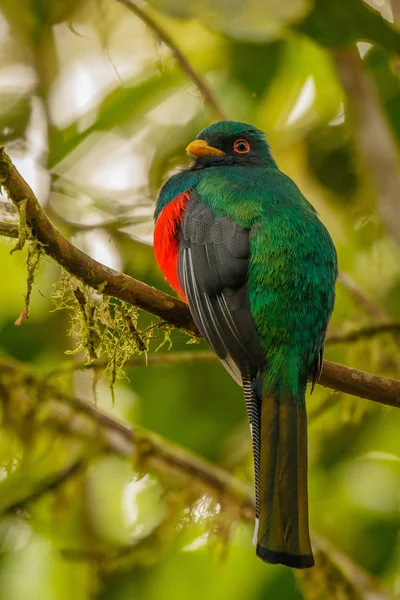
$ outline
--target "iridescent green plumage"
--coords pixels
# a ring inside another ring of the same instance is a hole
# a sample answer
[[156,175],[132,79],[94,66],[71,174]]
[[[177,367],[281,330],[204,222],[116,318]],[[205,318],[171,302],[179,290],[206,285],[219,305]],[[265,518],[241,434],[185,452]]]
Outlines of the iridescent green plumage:
[[162,210],[186,191],[188,200],[176,230],[179,241],[179,279],[198,327],[234,377],[243,384],[252,431],[256,481],[258,527],[256,544],[258,555],[265,560],[302,568],[313,564],[308,528],[307,489],[307,430],[305,395],[308,376],[316,377],[319,372],[326,328],[334,303],[334,287],[337,274],[336,253],[329,234],[318,218],[316,212],[291,179],[281,172],[272,157],[262,132],[250,125],[228,121],[215,124],[199,134],[198,138],[207,142],[191,146],[197,159],[190,169],[171,178],[161,190],[156,211],[156,243],[162,232]]

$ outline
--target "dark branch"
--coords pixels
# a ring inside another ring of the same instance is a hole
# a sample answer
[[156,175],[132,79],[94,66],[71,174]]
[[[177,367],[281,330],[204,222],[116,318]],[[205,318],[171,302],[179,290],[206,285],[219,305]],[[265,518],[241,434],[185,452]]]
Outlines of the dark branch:
[[[329,361],[324,361],[324,367],[319,381],[320,385],[358,397],[370,400],[387,406],[400,407],[400,381],[382,377],[334,363]],[[148,355],[147,359],[140,357],[136,357],[127,361],[126,366],[163,365],[169,365],[186,363],[211,362],[217,362],[217,357],[210,352],[204,351],[197,352],[176,352]],[[58,369],[49,373],[47,377],[53,377],[64,373],[69,369],[73,370],[88,369],[104,369],[107,365],[106,360],[99,360],[90,364],[80,363],[75,363],[66,369]]]
[[26,200],[26,221],[32,232],[33,236],[43,245],[45,253],[52,258],[69,273],[92,287],[99,292],[115,297],[149,311],[175,326],[187,329],[193,333],[197,332],[187,306],[184,302],[172,297],[126,275],[109,268],[96,261],[73,245],[57,231],[42,209],[32,190],[13,165],[4,150],[0,147],[0,184],[7,192],[18,209],[22,200]]
[[322,386],[363,398],[386,405],[400,408],[400,381],[377,376],[370,373],[361,371],[328,361],[324,361],[323,372],[319,382]]
[[60,470],[51,474],[45,476],[37,481],[30,481],[23,486],[16,486],[14,478],[19,476],[18,471],[11,475],[7,484],[17,492],[13,494],[12,501],[7,495],[2,494],[0,505],[0,512],[8,513],[18,509],[25,508],[29,503],[33,502],[44,495],[60,488],[61,485],[76,475],[82,472],[86,466],[87,462],[85,459],[73,459],[67,466]]

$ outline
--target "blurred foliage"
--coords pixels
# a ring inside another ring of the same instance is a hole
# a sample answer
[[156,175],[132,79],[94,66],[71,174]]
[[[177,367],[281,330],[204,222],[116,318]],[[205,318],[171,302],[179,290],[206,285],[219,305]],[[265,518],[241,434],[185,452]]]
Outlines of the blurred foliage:
[[[308,402],[310,418],[310,515],[312,529],[366,572],[333,568],[335,551],[328,546],[319,558],[319,569],[297,578],[289,569],[265,565],[254,556],[249,525],[240,524],[236,514],[196,487],[166,480],[161,471],[148,474],[144,465],[118,456],[38,421],[37,410],[44,398],[40,386],[29,396],[15,380],[4,395],[12,399],[1,407],[0,458],[0,600],[121,600],[129,597],[220,600],[364,598],[366,573],[375,579],[389,598],[399,597],[400,412],[318,388]],[[183,149],[214,118],[193,84],[175,63],[172,52],[133,14],[115,0],[0,0],[0,139],[60,231],[97,260],[168,292],[151,253],[154,196],[165,178],[188,161]],[[170,35],[230,118],[252,122],[266,131],[279,166],[294,179],[319,212],[336,242],[340,265],[383,315],[382,319],[400,319],[399,249],[382,222],[376,190],[370,181],[346,84],[337,72],[336,52],[358,52],[364,73],[374,84],[381,109],[398,148],[400,141],[400,37],[398,0],[285,0],[217,0],[211,1],[154,0],[143,6]],[[67,357],[64,352],[91,346],[122,352],[112,380],[128,353],[145,350],[129,336],[124,307],[112,300],[106,312],[99,297],[84,289],[86,301],[98,311],[95,330],[82,327],[77,299],[66,295],[57,265],[43,258],[32,293],[30,319],[17,328],[13,325],[24,305],[27,249],[9,255],[16,242],[0,237],[0,354],[29,364],[38,377],[51,381],[65,393],[92,400],[114,417],[139,424],[223,466],[242,480],[252,482],[250,444],[242,394],[217,363],[203,362],[127,367],[125,376],[116,381],[114,406],[108,387],[111,377],[73,368],[87,359],[81,351]],[[365,340],[327,346],[326,358],[372,372],[399,378],[399,340],[388,332]],[[338,333],[373,324],[376,317],[339,281],[331,331]],[[131,324],[143,332],[143,344],[153,352],[166,339],[163,327],[153,327],[152,316],[132,310]],[[182,353],[206,348],[181,332],[172,332],[173,350]],[[8,200],[1,196],[0,221],[14,222],[17,216]],[[71,325],[78,337],[68,337]]]

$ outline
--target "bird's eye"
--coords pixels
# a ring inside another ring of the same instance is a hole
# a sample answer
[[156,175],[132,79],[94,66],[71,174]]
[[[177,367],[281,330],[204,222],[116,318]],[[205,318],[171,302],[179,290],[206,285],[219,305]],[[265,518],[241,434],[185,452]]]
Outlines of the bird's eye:
[[239,139],[234,142],[234,151],[237,153],[241,154],[245,154],[249,152],[250,150],[250,144],[244,139]]

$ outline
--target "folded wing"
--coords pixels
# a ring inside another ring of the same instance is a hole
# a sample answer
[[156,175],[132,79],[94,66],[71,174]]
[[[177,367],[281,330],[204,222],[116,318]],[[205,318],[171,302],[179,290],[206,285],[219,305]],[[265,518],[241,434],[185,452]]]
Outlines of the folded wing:
[[216,217],[207,205],[200,202],[193,195],[187,205],[181,225],[179,246],[178,273],[181,286],[187,298],[194,319],[200,331],[236,381],[241,385],[243,376],[255,377],[263,363],[263,354],[250,310],[247,286],[247,275],[250,249],[249,240],[249,230],[238,226],[226,217]]

